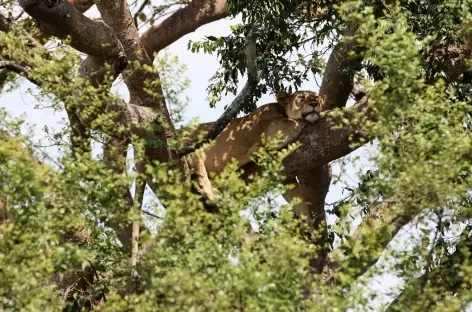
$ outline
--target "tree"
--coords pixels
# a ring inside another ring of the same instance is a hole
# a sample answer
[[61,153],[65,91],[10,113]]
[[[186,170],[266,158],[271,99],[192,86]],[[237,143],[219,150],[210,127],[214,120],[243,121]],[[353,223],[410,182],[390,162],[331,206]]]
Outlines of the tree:
[[[368,278],[386,272],[377,265],[381,256],[393,262],[395,275],[405,280],[405,288],[386,309],[393,311],[462,310],[470,301],[470,263],[471,108],[470,103],[471,1],[394,1],[212,0],[176,1],[157,6],[146,0],[141,2],[72,0],[44,1],[5,2],[0,19],[0,82],[5,92],[17,86],[18,75],[36,85],[35,98],[67,112],[69,124],[51,139],[63,149],[58,158],[41,158],[21,129],[22,122],[2,111],[0,157],[0,298],[3,310],[173,310],[328,310],[365,309],[377,299],[367,294]],[[269,139],[250,164],[239,170],[235,162],[214,179],[222,196],[217,203],[209,203],[193,190],[179,159],[212,139],[239,113],[251,114],[262,94],[297,89],[311,74],[323,76],[319,91],[327,117],[303,129],[296,144],[279,151]],[[192,138],[192,124],[176,129],[180,111],[168,112],[166,101],[177,105],[185,84],[178,68],[168,59],[156,59],[157,53],[197,27],[231,16],[241,16],[242,22],[226,37],[209,37],[199,42],[189,42],[190,50],[218,54],[221,66],[209,87],[210,105],[217,105],[223,93],[237,93],[238,79],[247,74],[246,85],[204,137]],[[331,163],[370,143],[374,152],[364,153],[372,168],[359,172],[359,184],[331,207],[324,202],[332,180]],[[287,206],[273,201],[279,193],[309,204],[316,231],[308,232]],[[419,228],[412,240],[416,243],[407,250],[390,245],[402,230],[413,224]],[[166,209],[164,217],[142,207],[146,184]],[[130,94],[129,103],[109,91],[112,83],[121,75]],[[102,20],[91,19],[83,14],[95,4]],[[91,142],[102,144],[102,157],[93,156]],[[133,148],[132,170],[128,170],[126,155],[129,145]],[[143,225],[145,220],[157,227],[157,232]],[[321,58],[325,50],[330,52],[326,65]],[[336,222],[327,225],[328,215],[336,216]],[[355,103],[347,108],[351,94]],[[353,228],[353,219],[362,223]]]

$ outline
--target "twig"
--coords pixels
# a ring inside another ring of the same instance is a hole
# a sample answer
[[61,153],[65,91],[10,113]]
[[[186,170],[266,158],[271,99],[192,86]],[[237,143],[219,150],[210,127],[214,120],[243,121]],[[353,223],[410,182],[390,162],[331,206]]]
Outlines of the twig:
[[143,11],[145,7],[149,2],[149,0],[144,0],[143,2],[135,14],[133,18],[134,22],[136,28],[138,28],[138,20],[139,14]]
[[142,210],[143,213],[151,217],[158,219],[162,219],[163,218],[153,213],[146,210]]
[[30,71],[23,67],[11,61],[6,60],[0,57],[0,69],[7,69],[16,73],[22,76],[38,86],[41,86],[41,82],[35,79],[30,77]]

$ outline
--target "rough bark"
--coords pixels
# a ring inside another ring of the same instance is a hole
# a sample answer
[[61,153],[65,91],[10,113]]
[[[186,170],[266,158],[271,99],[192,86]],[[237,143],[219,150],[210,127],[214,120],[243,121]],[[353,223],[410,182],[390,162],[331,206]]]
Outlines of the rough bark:
[[113,69],[118,72],[121,72],[127,64],[123,46],[110,27],[101,21],[92,20],[85,16],[67,1],[63,0],[53,3],[43,1],[29,0],[20,0],[20,4],[25,11],[32,17],[38,21],[40,29],[44,32],[49,33],[62,39],[66,39],[70,36],[70,45],[81,52],[98,57],[111,64]]
[[338,126],[340,123],[337,117],[331,118],[331,114],[327,114],[326,117],[314,124],[307,125],[298,138],[302,146],[284,160],[287,175],[295,175],[299,172],[315,168],[346,155],[360,147],[359,143],[363,142],[367,139],[362,131],[362,124],[355,120],[361,111],[367,118],[372,118],[368,110],[368,98],[366,95],[356,104],[343,112],[343,117],[352,122],[352,124]]
[[94,4],[93,0],[68,0],[71,5],[73,5],[79,12],[83,13],[85,12],[93,6]]
[[324,110],[330,110],[339,107],[344,107],[346,104],[353,87],[354,69],[359,65],[362,60],[358,58],[349,57],[350,52],[355,51],[356,47],[355,41],[349,37],[353,35],[357,28],[357,24],[349,23],[341,34],[343,34],[342,41],[337,44],[331,53],[324,72],[319,94],[326,96]]

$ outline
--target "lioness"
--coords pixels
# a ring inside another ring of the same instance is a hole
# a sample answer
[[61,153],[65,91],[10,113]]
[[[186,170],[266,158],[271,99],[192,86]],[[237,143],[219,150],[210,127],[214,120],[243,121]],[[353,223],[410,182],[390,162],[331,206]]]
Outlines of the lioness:
[[[209,179],[209,172],[220,173],[233,158],[237,160],[240,168],[250,162],[250,156],[262,146],[261,136],[264,132],[267,138],[274,138],[279,130],[282,134],[282,140],[277,148],[280,149],[295,141],[307,122],[314,123],[320,118],[322,100],[315,92],[307,91],[299,91],[289,94],[284,92],[277,94],[277,103],[266,104],[260,107],[253,113],[247,116],[233,120],[226,127],[217,137],[213,145],[206,149],[200,149],[184,157],[189,168],[195,174],[197,184],[196,188],[199,193],[211,200],[218,199],[218,192],[212,185]],[[203,123],[197,128],[196,133],[209,130],[214,123]]]

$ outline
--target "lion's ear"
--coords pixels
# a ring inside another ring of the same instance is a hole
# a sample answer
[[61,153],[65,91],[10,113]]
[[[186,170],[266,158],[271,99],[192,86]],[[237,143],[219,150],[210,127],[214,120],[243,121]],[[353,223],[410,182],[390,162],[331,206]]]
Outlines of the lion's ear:
[[284,105],[288,102],[290,95],[290,94],[284,91],[279,91],[281,92],[278,92],[276,97],[277,101],[279,104]]

